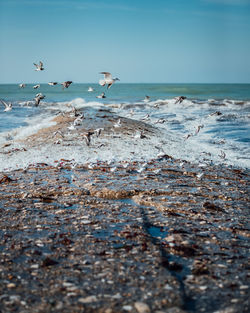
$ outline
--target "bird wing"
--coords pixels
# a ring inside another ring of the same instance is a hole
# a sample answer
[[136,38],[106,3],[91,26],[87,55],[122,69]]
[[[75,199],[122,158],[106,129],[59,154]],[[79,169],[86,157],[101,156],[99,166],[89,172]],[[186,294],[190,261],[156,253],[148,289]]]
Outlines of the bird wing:
[[35,105],[39,105],[41,99],[39,98],[41,97],[35,97]]
[[100,74],[104,74],[104,78],[107,79],[112,79],[112,77],[111,73],[107,72],[100,72]]
[[5,107],[6,108],[10,107],[9,106],[3,99],[0,99],[0,100]]
[[43,62],[41,60],[39,64],[41,68],[42,66],[43,68]]
[[99,84],[102,86],[105,86],[106,83],[105,80],[99,80]]
[[37,69],[39,66],[37,64],[33,63],[35,67],[36,65]]

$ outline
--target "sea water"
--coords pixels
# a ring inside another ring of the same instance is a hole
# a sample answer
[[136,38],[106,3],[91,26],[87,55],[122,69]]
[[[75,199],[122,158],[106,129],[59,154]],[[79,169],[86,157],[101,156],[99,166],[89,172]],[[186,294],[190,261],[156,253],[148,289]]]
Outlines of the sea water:
[[[21,133],[26,135],[48,125],[51,118],[61,111],[66,111],[73,107],[84,108],[85,112],[95,107],[109,106],[118,115],[147,123],[159,129],[159,133],[165,133],[166,137],[171,134],[171,152],[175,158],[185,159],[191,161],[200,160],[196,155],[202,155],[216,163],[225,163],[225,159],[229,165],[250,168],[250,84],[131,84],[115,83],[110,89],[94,84],[78,84],[74,83],[68,88],[63,90],[61,85],[51,86],[42,83],[39,89],[33,89],[33,85],[29,84],[24,88],[19,88],[18,84],[0,84],[0,98],[13,103],[13,111],[4,112],[4,106],[0,104],[0,146],[9,140],[13,134],[17,135]],[[36,94],[40,92],[46,96],[36,108],[34,98]],[[187,97],[180,103],[176,103],[175,97],[180,96]],[[104,91],[107,98],[103,99],[95,98]],[[188,150],[179,148],[182,141],[184,146],[188,146]],[[94,88],[94,92],[88,92],[88,86]],[[150,97],[149,101],[143,101],[146,95]]]

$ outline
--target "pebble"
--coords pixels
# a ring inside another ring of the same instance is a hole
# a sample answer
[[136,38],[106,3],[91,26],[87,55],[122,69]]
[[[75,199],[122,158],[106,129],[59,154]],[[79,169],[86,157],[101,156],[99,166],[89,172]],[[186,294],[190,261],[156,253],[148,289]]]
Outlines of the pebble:
[[124,305],[122,308],[123,310],[128,311],[132,311],[133,307],[130,305]]
[[142,302],[135,302],[134,305],[138,313],[150,313],[150,309],[148,305],[146,303]]
[[96,302],[97,301],[97,297],[93,295],[94,296],[89,296],[85,298],[79,298],[78,301],[79,302],[84,304]]
[[7,288],[15,288],[17,286],[13,283],[9,283],[8,285],[7,283]]

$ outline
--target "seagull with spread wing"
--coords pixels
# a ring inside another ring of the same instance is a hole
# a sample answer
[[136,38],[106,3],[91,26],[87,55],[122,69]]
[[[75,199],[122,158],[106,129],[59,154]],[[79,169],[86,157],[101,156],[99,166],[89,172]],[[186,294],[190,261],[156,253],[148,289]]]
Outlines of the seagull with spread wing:
[[12,103],[8,103],[6,102],[2,99],[0,99],[0,101],[5,107],[4,111],[7,112],[7,111],[11,111],[12,109]]
[[65,88],[68,88],[72,83],[72,81],[66,81],[60,84],[63,86],[63,90]]
[[121,79],[117,78],[112,78],[112,77],[111,73],[107,72],[101,72],[99,73],[104,75],[104,79],[99,80],[99,84],[102,86],[103,86],[107,85],[107,89],[109,89],[115,81],[119,81]]
[[36,68],[35,71],[40,71],[44,70],[43,64],[44,63],[40,61],[39,64],[33,63]]
[[45,98],[45,95],[41,94],[43,93],[39,93],[35,96],[34,101],[35,99],[35,106],[38,106],[41,100]]

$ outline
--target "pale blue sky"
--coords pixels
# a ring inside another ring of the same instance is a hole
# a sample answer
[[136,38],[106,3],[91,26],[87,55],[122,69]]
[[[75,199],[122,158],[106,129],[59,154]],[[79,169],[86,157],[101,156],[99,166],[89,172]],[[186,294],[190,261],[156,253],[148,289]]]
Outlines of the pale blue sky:
[[[75,82],[98,82],[100,71],[109,71],[123,82],[199,83],[250,83],[250,0],[96,0],[0,0],[0,83],[41,82],[71,80]],[[33,63],[41,60],[44,62],[45,71],[35,73]]]

